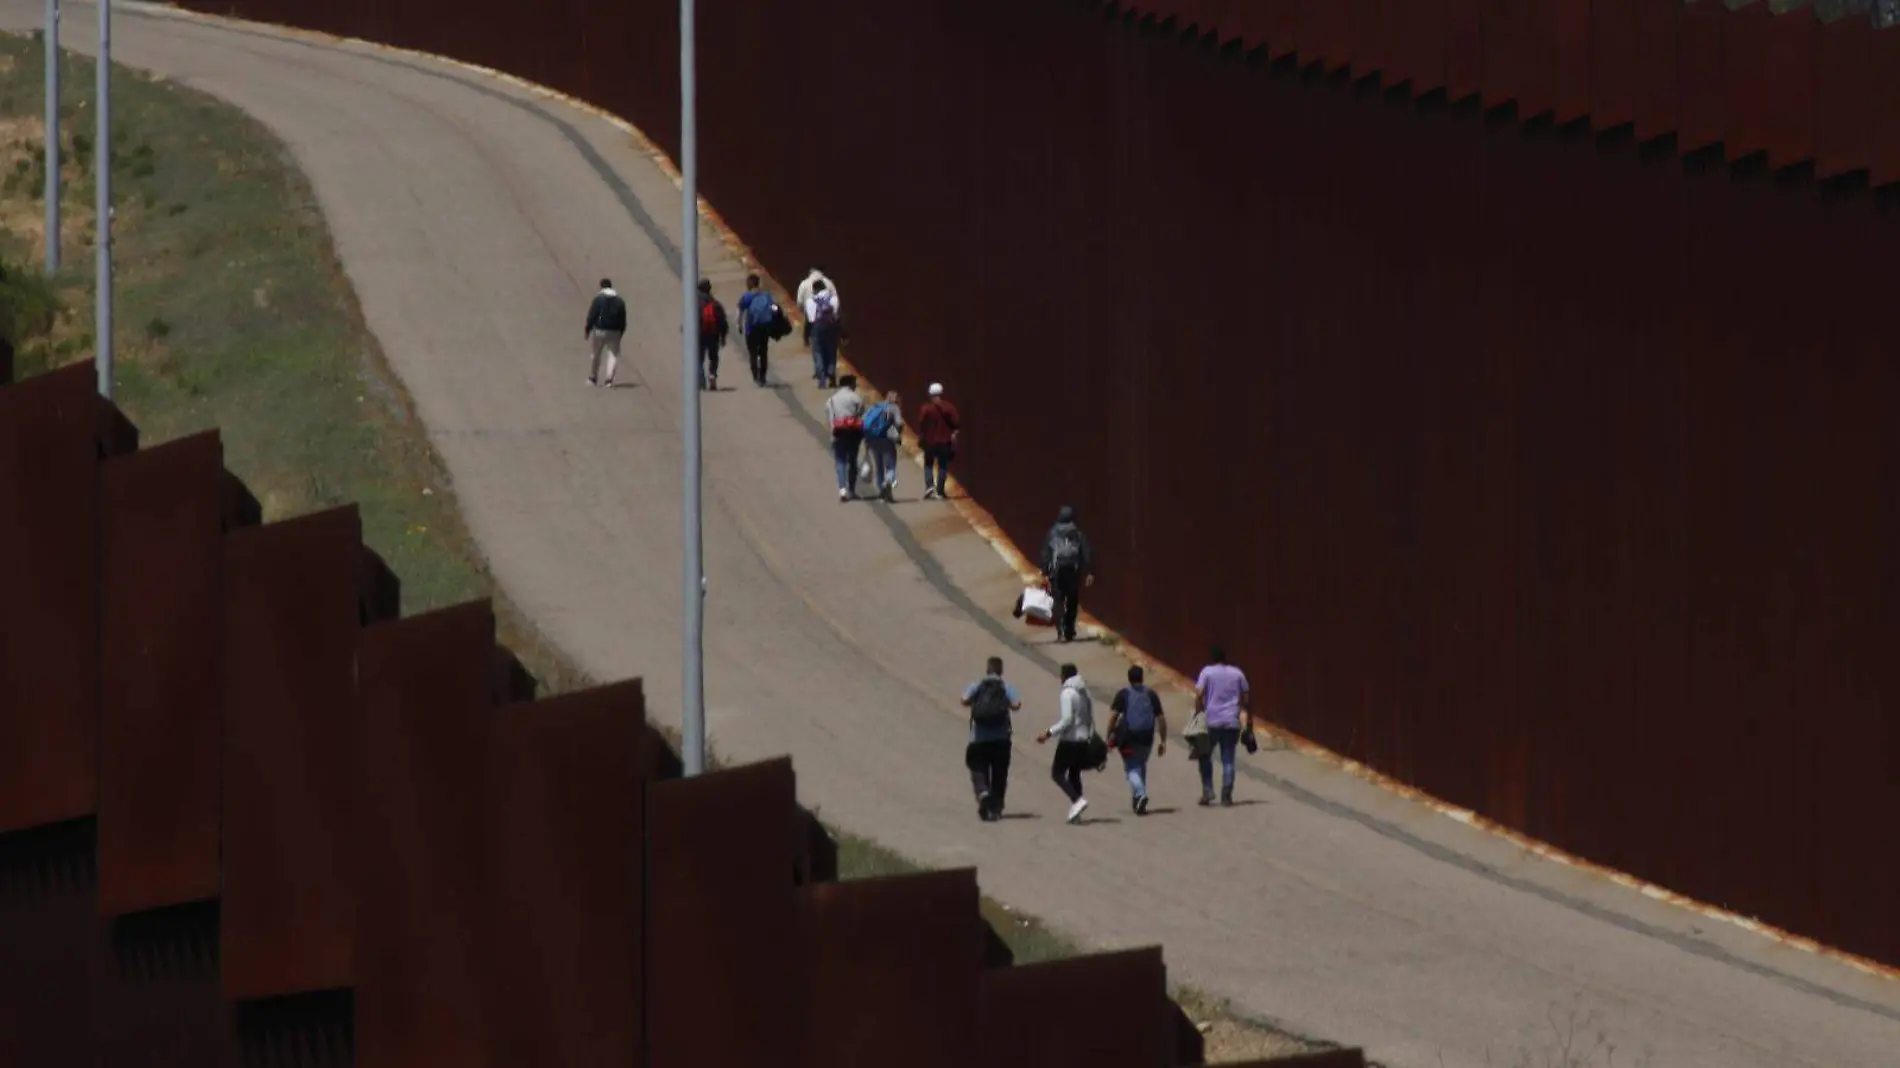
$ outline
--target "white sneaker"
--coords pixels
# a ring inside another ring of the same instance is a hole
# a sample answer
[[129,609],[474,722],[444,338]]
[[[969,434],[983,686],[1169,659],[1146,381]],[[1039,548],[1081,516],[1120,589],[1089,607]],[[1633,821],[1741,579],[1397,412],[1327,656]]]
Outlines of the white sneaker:
[[1067,818],[1067,822],[1071,824],[1077,823],[1084,812],[1088,807],[1089,803],[1085,797],[1076,801],[1069,810]]
[[841,502],[845,502],[849,500],[850,494],[849,490],[845,489],[839,489],[839,499]]

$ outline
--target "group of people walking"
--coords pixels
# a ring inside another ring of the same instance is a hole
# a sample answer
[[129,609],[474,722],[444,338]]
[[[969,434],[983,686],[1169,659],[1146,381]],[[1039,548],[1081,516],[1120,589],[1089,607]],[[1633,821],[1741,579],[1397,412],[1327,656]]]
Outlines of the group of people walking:
[[[876,498],[892,502],[898,479],[898,457],[905,421],[900,394],[892,392],[876,403],[869,403],[859,391],[855,375],[844,375],[824,406],[824,417],[829,430],[839,501],[846,502],[859,499],[858,481],[870,477]],[[917,433],[924,460],[924,499],[946,499],[948,470],[960,428],[960,416],[939,382],[928,386],[929,398],[917,414]],[[861,450],[866,455],[862,466],[859,460]]]
[[[1090,806],[1084,790],[1084,773],[1104,769],[1111,751],[1119,755],[1130,792],[1131,809],[1138,817],[1150,814],[1150,759],[1167,753],[1168,723],[1160,694],[1146,685],[1144,669],[1138,665],[1128,668],[1126,685],[1114,695],[1105,732],[1096,730],[1093,699],[1075,664],[1062,664],[1058,669],[1057,719],[1034,738],[1039,745],[1055,741],[1050,775],[1068,802],[1066,821],[1077,824]],[[1200,806],[1234,805],[1237,747],[1257,750],[1252,724],[1250,687],[1242,670],[1227,663],[1225,653],[1217,647],[1196,681],[1193,714],[1182,738],[1200,773]],[[965,688],[961,701],[969,709],[970,733],[964,756],[981,821],[1000,820],[1005,808],[1013,750],[1013,716],[1023,708],[1022,694],[1003,677],[1003,659],[990,657],[983,677]],[[1215,791],[1214,763],[1217,756],[1221,767],[1219,793]]]
[[[860,499],[859,482],[869,477],[875,498],[892,502],[898,482],[898,457],[905,420],[901,397],[894,392],[871,404],[859,391],[856,376],[837,374],[838,350],[845,335],[837,286],[820,268],[813,267],[795,293],[817,387],[834,390],[823,404],[840,502]],[[1067,821],[1078,822],[1090,804],[1084,793],[1083,773],[1105,767],[1111,750],[1120,755],[1137,816],[1149,813],[1149,760],[1167,752],[1168,724],[1159,694],[1147,686],[1141,666],[1128,669],[1127,685],[1114,695],[1106,733],[1096,731],[1093,698],[1074,663],[1059,667],[1057,720],[1035,737],[1038,744],[1055,743],[1050,775],[1069,802]],[[1221,761],[1219,803],[1233,804],[1236,748],[1255,749],[1247,677],[1216,649],[1195,683],[1195,713],[1182,736],[1201,773],[1201,806],[1215,804],[1214,759]],[[970,711],[970,736],[965,755],[980,818],[991,822],[1002,817],[1013,750],[1013,716],[1023,708],[1022,695],[1004,678],[1002,658],[991,657],[984,677],[966,688],[961,701]],[[1063,506],[1042,545],[1040,563],[1043,582],[1054,603],[1050,615],[1060,643],[1075,641],[1082,591],[1094,583],[1095,554],[1071,507]],[[940,383],[932,383],[928,401],[916,412],[915,431],[924,462],[924,499],[947,499],[948,470],[958,447],[962,419]],[[791,334],[789,318],[753,273],[736,305],[752,378],[756,386],[769,385],[769,345]],[[591,350],[590,385],[612,387],[628,318],[626,302],[604,278],[587,311],[585,330]],[[698,330],[701,389],[717,389],[721,352],[729,341],[731,321],[708,280],[700,280]]]
[[[796,304],[804,319],[804,339],[811,352],[813,384],[834,391],[824,405],[840,501],[860,500],[859,483],[870,478],[874,498],[893,502],[898,479],[898,455],[905,423],[901,399],[895,392],[872,404],[861,395],[855,375],[838,376],[838,352],[845,334],[838,288],[820,267],[813,267],[796,291]],[[956,454],[962,419],[939,382],[929,386],[929,399],[916,414],[915,435],[924,461],[924,500],[948,498],[948,470]],[[757,387],[769,385],[770,345],[792,333],[789,317],[753,272],[736,304],[738,327],[746,348],[751,378]],[[585,328],[591,351],[590,385],[612,387],[627,323],[627,305],[607,278],[588,307]],[[711,280],[699,281],[698,339],[701,389],[717,390],[722,350],[729,344],[732,322],[724,305],[713,294]]]

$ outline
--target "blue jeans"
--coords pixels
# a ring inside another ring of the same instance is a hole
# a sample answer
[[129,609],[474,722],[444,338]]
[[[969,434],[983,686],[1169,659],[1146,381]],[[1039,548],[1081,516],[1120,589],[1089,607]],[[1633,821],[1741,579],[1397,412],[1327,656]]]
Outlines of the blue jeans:
[[1151,747],[1146,745],[1132,745],[1123,749],[1122,754],[1125,770],[1132,797],[1138,800],[1147,795],[1146,772],[1151,753]]
[[814,327],[811,334],[811,347],[815,380],[830,381],[835,379],[836,373],[839,334],[836,325]]
[[1211,797],[1213,792],[1212,764],[1214,751],[1217,747],[1222,765],[1222,796],[1231,795],[1235,779],[1235,755],[1240,732],[1239,727],[1210,727],[1209,731],[1212,744],[1209,753],[1198,761],[1204,796]]
[[876,436],[866,438],[866,446],[873,464],[874,476],[874,484],[880,491],[895,485],[897,473],[897,443],[884,436]]
[[862,439],[861,435],[855,434],[834,435],[832,446],[837,481],[839,490],[849,490],[854,492],[858,475],[858,463],[859,447]]

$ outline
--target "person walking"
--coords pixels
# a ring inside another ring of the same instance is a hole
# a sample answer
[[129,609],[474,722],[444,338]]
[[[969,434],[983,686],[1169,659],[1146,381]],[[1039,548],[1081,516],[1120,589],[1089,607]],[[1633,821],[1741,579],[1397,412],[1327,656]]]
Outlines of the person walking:
[[1214,754],[1218,751],[1222,767],[1221,806],[1232,806],[1235,780],[1235,750],[1243,735],[1251,737],[1250,687],[1245,674],[1238,668],[1228,664],[1224,650],[1216,645],[1211,651],[1209,664],[1202,669],[1196,683],[1196,710],[1204,716],[1209,739],[1197,756],[1202,785],[1201,806],[1211,805],[1214,799],[1212,765]]
[[1003,811],[1012,755],[1012,714],[1021,710],[1021,697],[1015,688],[1003,679],[1003,660],[999,657],[989,657],[985,676],[965,689],[961,703],[970,710],[971,728],[965,763],[970,774],[980,819],[988,823],[999,819]]
[[627,324],[627,305],[614,289],[611,280],[602,278],[599,290],[590,303],[586,319],[585,335],[590,344],[591,360],[588,382],[592,386],[612,387],[622,340]]
[[917,424],[917,436],[924,455],[925,499],[947,499],[947,468],[954,457],[960,426],[960,418],[956,408],[944,395],[944,387],[939,383],[932,383],[928,388],[929,399],[919,412]]
[[897,482],[898,447],[901,441],[903,426],[900,395],[894,392],[867,411],[864,418],[864,440],[872,468],[875,489],[879,500],[892,503]]
[[730,333],[726,309],[712,294],[712,282],[708,279],[702,279],[698,286],[700,297],[699,349],[700,353],[702,389],[716,390],[720,351],[726,344]]
[[835,382],[840,331],[839,302],[836,293],[830,290],[827,282],[821,279],[813,283],[812,295],[801,303],[809,331],[815,381],[822,388],[830,388]]
[[754,272],[746,277],[747,288],[736,304],[742,334],[747,352],[752,379],[757,386],[765,386],[767,382],[768,360],[768,346],[771,340],[772,324],[779,308],[768,292],[762,288],[760,276]]
[[1063,505],[1042,546],[1041,568],[1056,602],[1055,617],[1060,642],[1071,642],[1075,640],[1081,590],[1094,582],[1092,549],[1088,539],[1076,523],[1074,509]]
[[[838,292],[836,285],[824,272],[821,266],[814,265],[800,284],[795,293],[796,304],[802,311],[810,300],[818,283],[822,282],[825,288],[836,296]],[[810,348],[812,335],[812,319],[807,315],[803,335],[805,344]]]
[[1109,744],[1119,750],[1131,792],[1133,812],[1144,817],[1148,811],[1147,768],[1151,753],[1157,756],[1165,755],[1167,743],[1166,720],[1159,694],[1144,685],[1144,668],[1136,665],[1129,668],[1127,674],[1128,685],[1115,694],[1108,734]]
[[864,403],[856,388],[856,376],[848,375],[841,380],[839,389],[825,403],[825,413],[832,437],[832,448],[840,502],[857,499],[858,461],[859,448],[864,439]]
[[1092,758],[1092,740],[1095,736],[1092,711],[1092,699],[1074,663],[1060,666],[1061,688],[1059,692],[1060,714],[1057,722],[1038,736],[1038,744],[1043,744],[1054,738],[1057,744],[1052,764],[1052,777],[1071,802],[1066,822],[1077,823],[1089,804],[1083,792],[1082,772],[1096,766]]

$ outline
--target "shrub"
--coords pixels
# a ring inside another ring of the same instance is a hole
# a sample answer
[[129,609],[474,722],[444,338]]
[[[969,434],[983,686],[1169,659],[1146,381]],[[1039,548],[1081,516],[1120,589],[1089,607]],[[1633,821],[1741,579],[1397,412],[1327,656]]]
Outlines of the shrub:
[[0,335],[19,348],[29,341],[49,335],[61,309],[57,295],[50,282],[37,271],[8,263],[0,263]]

